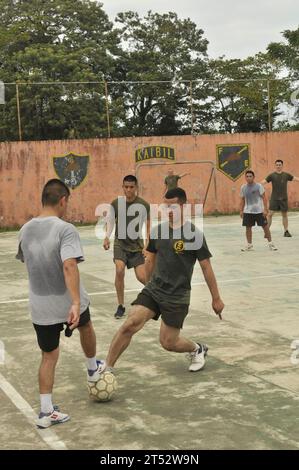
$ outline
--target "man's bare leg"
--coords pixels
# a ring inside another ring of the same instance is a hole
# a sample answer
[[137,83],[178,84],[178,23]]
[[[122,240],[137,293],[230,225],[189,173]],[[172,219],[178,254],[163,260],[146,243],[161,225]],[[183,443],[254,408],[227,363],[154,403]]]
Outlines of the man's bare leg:
[[160,335],[160,343],[165,350],[179,353],[190,352],[188,353],[194,352],[197,346],[195,342],[184,337],[180,335],[180,329],[167,325],[161,320]]
[[142,264],[135,267],[134,267],[136,279],[144,285],[147,283],[147,276],[145,264]]
[[282,221],[285,233],[287,230],[288,232],[288,212],[282,212]]
[[269,228],[271,227],[273,214],[274,214],[274,211],[269,210],[268,212],[267,221],[268,219],[268,224]]
[[106,359],[107,367],[113,367],[118,359],[121,355],[126,349],[129,345],[134,334],[135,334],[142,329],[146,322],[155,316],[155,313],[149,309],[141,305],[134,306],[127,319],[119,329],[113,338],[110,346],[108,354]]
[[115,269],[116,267],[115,276],[115,285],[118,301],[118,305],[124,305],[124,288],[125,268],[125,263],[121,260],[117,260],[117,259],[113,262],[115,262]]
[[252,244],[252,227],[248,226],[246,226],[246,237],[248,244]]

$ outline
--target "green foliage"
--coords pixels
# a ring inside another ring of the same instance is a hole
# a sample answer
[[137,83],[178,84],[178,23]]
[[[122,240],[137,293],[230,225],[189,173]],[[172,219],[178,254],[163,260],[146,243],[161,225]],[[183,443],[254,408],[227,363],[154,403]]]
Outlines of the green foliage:
[[[53,139],[95,137],[105,135],[106,130],[104,93],[103,84],[93,85],[88,84],[79,86],[47,84],[40,86],[29,85],[35,82],[43,82],[100,81],[112,74],[114,65],[113,54],[117,52],[117,37],[107,16],[98,3],[93,1],[69,0],[46,0],[16,1],[0,0],[0,78],[6,82],[24,82],[28,85],[19,85],[21,108],[21,119],[24,139]],[[16,99],[15,90],[9,86],[0,126],[0,139],[17,139],[16,112]]]
[[271,128],[275,119],[279,114],[279,105],[285,90],[284,84],[276,79],[280,71],[280,65],[268,55],[260,53],[253,57],[250,57],[244,60],[237,59],[225,60],[223,58],[216,60],[211,60],[209,64],[209,69],[211,80],[209,83],[213,117],[217,130],[231,133],[234,132],[257,132],[269,130],[269,119]]
[[286,43],[281,42],[277,43],[270,43],[267,49],[271,57],[281,62],[281,64],[287,67],[293,79],[299,79],[299,26],[295,31],[287,30],[283,32],[283,36],[286,41]]
[[[204,36],[204,31],[189,19],[179,19],[175,12],[160,14],[150,11],[143,17],[132,11],[118,13],[114,26],[109,20],[100,2],[90,0],[0,0],[0,80],[6,83],[6,103],[0,107],[0,140],[19,140],[18,127],[16,81],[19,90],[22,139],[28,140],[108,137],[107,106],[109,107],[110,136],[173,135],[196,133],[259,132],[271,129],[283,130],[298,129],[298,124],[280,118],[282,104],[290,102],[291,93],[298,87],[299,73],[299,30],[283,32],[284,42],[269,44],[267,53],[261,53],[243,60],[209,59],[207,53],[208,40]],[[108,82],[109,98],[106,102],[104,81]],[[278,80],[283,70],[289,74],[286,80]]]
[[[267,49],[270,56],[281,64],[287,70],[290,83],[288,93],[285,97],[285,102],[292,106],[290,101],[293,92],[296,92],[296,98],[299,99],[299,83],[299,26],[295,31],[287,30],[283,32],[283,37],[286,42],[270,43]],[[280,130],[298,130],[299,124],[291,124],[287,121],[280,124]],[[297,106],[295,110],[294,117],[298,119],[299,117],[299,107]]]
[[203,73],[207,65],[207,40],[203,38],[203,31],[197,27],[190,19],[180,20],[175,13],[160,14],[149,11],[143,19],[136,13],[130,12],[120,13],[116,18],[118,33],[122,46],[122,53],[117,62],[115,79],[123,81],[142,82],[145,83],[114,85],[111,89],[113,99],[118,99],[123,111],[123,125],[126,129],[128,135],[153,135],[181,134],[190,131],[189,87],[184,84],[179,86],[178,82],[182,80],[188,81],[197,78],[199,73]]

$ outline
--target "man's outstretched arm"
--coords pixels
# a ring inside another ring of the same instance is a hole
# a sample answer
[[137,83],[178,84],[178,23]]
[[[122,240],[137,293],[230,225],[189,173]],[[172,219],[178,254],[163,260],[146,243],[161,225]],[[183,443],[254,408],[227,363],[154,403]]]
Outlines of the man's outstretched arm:
[[182,178],[185,176],[190,175],[192,174],[190,173],[182,173],[184,174],[180,174],[179,177]]

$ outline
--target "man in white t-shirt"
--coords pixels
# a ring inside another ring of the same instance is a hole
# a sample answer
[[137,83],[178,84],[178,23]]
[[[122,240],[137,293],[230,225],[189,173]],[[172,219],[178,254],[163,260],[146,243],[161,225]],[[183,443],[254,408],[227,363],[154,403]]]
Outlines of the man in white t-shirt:
[[55,368],[58,360],[60,334],[66,324],[65,335],[70,337],[74,328],[78,328],[82,347],[87,361],[87,380],[93,382],[97,381],[103,366],[102,362],[96,360],[96,337],[90,317],[88,296],[81,282],[77,263],[84,261],[83,253],[78,232],[72,224],[66,222],[61,219],[65,214],[70,193],[68,188],[61,180],[53,179],[47,182],[43,189],[42,196],[42,210],[40,215],[26,223],[21,229],[19,236],[19,246],[17,258],[25,263],[28,272],[29,282],[29,297],[32,322],[37,336],[37,340],[42,353],[42,357],[39,372],[39,383],[41,410],[36,423],[39,428],[47,428],[53,424],[62,423],[69,420],[69,416],[61,412],[52,402],[52,391],[54,383]]
[[277,249],[272,241],[271,235],[267,220],[267,207],[265,191],[264,187],[259,183],[255,183],[255,173],[251,170],[247,170],[245,174],[246,184],[242,185],[240,195],[241,199],[240,204],[240,215],[243,220],[242,225],[246,227],[246,234],[247,244],[241,251],[253,251],[252,236],[252,227],[256,224],[263,228],[265,237],[268,241],[270,250],[277,251]]

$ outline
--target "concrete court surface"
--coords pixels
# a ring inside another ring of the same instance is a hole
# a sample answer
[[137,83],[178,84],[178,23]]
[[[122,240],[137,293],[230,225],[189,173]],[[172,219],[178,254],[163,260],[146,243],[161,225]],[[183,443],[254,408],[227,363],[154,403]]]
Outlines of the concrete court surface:
[[[39,409],[37,374],[40,355],[28,313],[27,292],[27,279],[24,265],[14,259],[17,245],[17,232],[0,233],[1,282],[0,287],[0,338],[5,348],[5,359],[0,367],[0,400],[1,412],[0,449],[141,449],[145,450],[226,449],[299,449],[299,361],[291,348],[292,341],[299,338],[298,285],[299,275],[299,215],[293,212],[290,216],[290,228],[293,238],[284,238],[280,216],[276,214],[272,227],[273,239],[279,250],[274,252],[269,251],[261,228],[254,229],[254,252],[241,253],[240,249],[246,240],[239,216],[205,218],[205,233],[213,257],[212,261],[223,299],[226,305],[221,323],[212,311],[209,292],[204,283],[199,265],[194,271],[191,307],[183,331],[186,336],[207,343],[209,347],[209,354],[205,369],[197,373],[188,372],[188,362],[184,354],[170,353],[161,349],[158,340],[159,323],[152,321],[137,335],[117,364],[118,391],[114,400],[108,403],[94,403],[88,400],[85,379],[85,362],[81,351],[77,332],[70,338],[62,337],[60,358],[56,375],[54,402],[71,415],[70,422],[38,432],[32,420]],[[91,299],[91,310],[98,341],[98,356],[104,357],[112,336],[123,320],[114,320],[113,315],[116,305],[112,252],[104,252],[95,236],[94,227],[83,227],[79,229],[82,240],[86,261],[80,265],[80,272]],[[126,307],[134,299],[141,286],[135,279],[132,271],[126,271]]]

